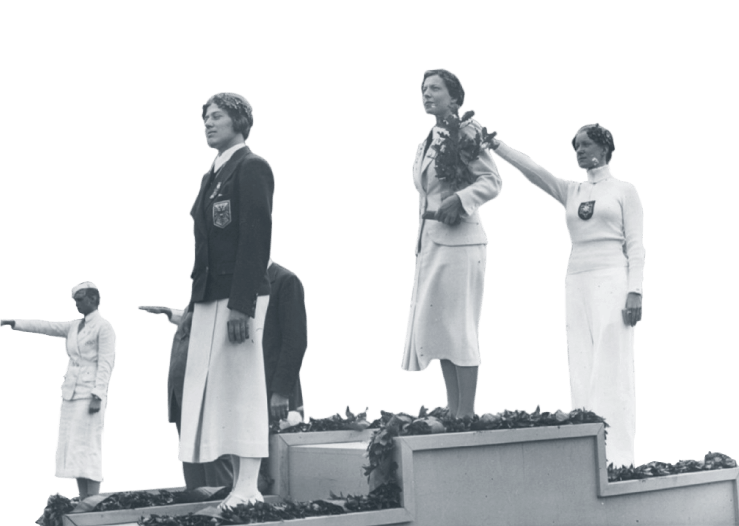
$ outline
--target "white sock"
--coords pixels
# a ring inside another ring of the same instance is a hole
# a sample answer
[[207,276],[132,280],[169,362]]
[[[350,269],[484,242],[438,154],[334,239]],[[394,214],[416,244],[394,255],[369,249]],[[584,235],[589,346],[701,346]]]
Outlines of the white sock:
[[[261,458],[256,457],[234,457],[234,484],[231,493],[246,500],[261,497],[261,495],[258,490],[258,480],[259,470],[261,463]],[[238,461],[238,469],[236,466]]]

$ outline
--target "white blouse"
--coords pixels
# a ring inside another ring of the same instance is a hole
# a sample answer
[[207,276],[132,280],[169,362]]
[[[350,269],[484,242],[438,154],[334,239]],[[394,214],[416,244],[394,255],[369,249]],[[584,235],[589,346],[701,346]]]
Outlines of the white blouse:
[[572,248],[568,268],[570,274],[606,268],[628,266],[628,291],[641,294],[645,256],[643,244],[643,210],[634,185],[617,179],[612,176],[608,165],[588,170],[588,180],[584,182],[569,181],[557,178],[526,156],[501,142],[495,152],[519,170],[534,184],[563,204],[566,210],[566,220],[572,243]]

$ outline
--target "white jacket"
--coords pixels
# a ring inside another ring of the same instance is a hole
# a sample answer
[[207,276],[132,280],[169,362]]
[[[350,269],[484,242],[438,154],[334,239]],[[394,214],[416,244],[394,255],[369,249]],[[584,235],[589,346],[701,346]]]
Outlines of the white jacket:
[[15,320],[14,330],[45,334],[50,336],[65,337],[69,363],[67,372],[62,387],[62,395],[64,400],[91,398],[93,394],[102,399],[106,396],[109,381],[114,363],[115,335],[111,324],[100,316],[99,311],[95,310],[85,317],[85,325],[78,334],[78,329],[81,319],[65,322],[52,322],[37,320]]

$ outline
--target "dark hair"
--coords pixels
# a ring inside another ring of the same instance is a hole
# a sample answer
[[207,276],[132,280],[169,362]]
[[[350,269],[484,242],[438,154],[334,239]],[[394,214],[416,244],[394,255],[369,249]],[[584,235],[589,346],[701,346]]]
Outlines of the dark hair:
[[205,119],[207,108],[212,104],[216,104],[218,107],[226,112],[233,122],[234,131],[242,134],[245,140],[248,138],[250,130],[253,125],[252,107],[243,96],[233,93],[219,93],[209,98],[202,108],[202,118]]
[[100,295],[98,289],[90,288],[85,288],[87,289],[83,289],[85,293],[85,296],[91,298],[95,304],[96,307],[98,307],[100,302]]
[[424,73],[422,85],[422,91],[426,79],[431,76],[439,76],[443,81],[452,99],[456,99],[458,108],[462,106],[464,102],[465,93],[459,80],[453,73],[443,69],[438,69],[434,70],[429,70]]
[[611,159],[612,153],[615,149],[615,144],[611,132],[597,124],[591,125],[586,125],[580,128],[572,140],[572,145],[575,150],[576,148],[575,143],[578,134],[584,130],[587,130],[587,136],[595,143],[606,148],[606,163],[609,163]]

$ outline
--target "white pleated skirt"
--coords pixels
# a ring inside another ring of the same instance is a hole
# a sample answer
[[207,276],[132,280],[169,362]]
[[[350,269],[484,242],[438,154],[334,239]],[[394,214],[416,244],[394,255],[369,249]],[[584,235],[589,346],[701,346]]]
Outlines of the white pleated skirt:
[[446,359],[459,366],[478,366],[480,362],[478,330],[482,304],[486,258],[486,246],[481,244],[456,246],[439,245],[431,240],[428,236],[424,236],[420,252],[417,256],[413,291],[402,368],[411,371],[424,370],[433,359]]
[[606,454],[608,461],[617,466],[634,464],[634,445],[636,422],[634,359],[634,328],[623,323],[622,313],[628,293],[628,268],[616,267],[566,275],[566,311],[569,364],[572,404],[573,408],[586,408],[605,418],[607,423]]
[[241,344],[231,343],[228,338],[227,323],[229,314],[228,299],[202,303],[195,303],[184,384],[179,459],[184,462],[197,463],[209,462],[228,454],[244,457],[268,457],[268,408],[262,348],[263,329],[269,296],[258,296],[254,320],[249,318],[249,339]]
[[56,458],[56,476],[63,478],[84,478],[99,482],[103,481],[102,472],[102,434],[106,401],[102,399],[100,411],[90,414],[89,409],[91,398],[83,399],[62,401],[58,444]]

